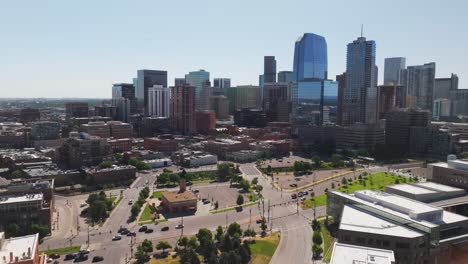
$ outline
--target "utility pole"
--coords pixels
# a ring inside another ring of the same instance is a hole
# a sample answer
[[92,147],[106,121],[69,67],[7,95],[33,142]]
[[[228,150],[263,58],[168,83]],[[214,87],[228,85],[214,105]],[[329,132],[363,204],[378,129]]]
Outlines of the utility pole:
[[250,217],[249,224],[249,228],[250,230],[251,220],[252,220],[251,215],[251,207],[249,210],[249,219]]
[[87,246],[89,249],[90,243],[90,234],[89,225],[88,223],[87,234]]
[[268,202],[268,221],[266,222],[270,223],[270,199]]
[[226,211],[226,219],[225,230],[227,230],[228,226],[228,215]]
[[296,188],[296,195],[297,195],[296,199],[296,203],[297,215],[299,215],[299,198],[297,190],[297,186]]
[[181,237],[183,237],[184,224],[183,223],[183,217],[182,215],[181,224]]

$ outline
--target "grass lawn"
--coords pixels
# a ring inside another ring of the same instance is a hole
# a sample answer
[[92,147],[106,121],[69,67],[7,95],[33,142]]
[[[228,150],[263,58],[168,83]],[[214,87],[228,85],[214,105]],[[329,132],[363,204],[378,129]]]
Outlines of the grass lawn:
[[72,247],[68,247],[52,249],[41,251],[40,252],[40,253],[44,253],[48,255],[53,254],[61,254],[59,255],[74,253],[79,251],[80,250],[80,246],[70,246]]
[[157,259],[153,258],[148,262],[145,264],[179,264],[180,262],[180,258],[178,257],[173,258],[172,256],[169,256],[166,258]]
[[[323,257],[328,263],[329,261],[330,263],[332,250],[328,251],[331,246],[332,237],[328,230],[325,226],[324,219],[320,220],[319,220],[321,227],[321,232],[323,240],[323,253],[324,255]],[[328,253],[328,254],[325,253],[329,252]]]
[[269,263],[277,248],[280,241],[280,233],[275,233],[271,235],[264,238],[260,238],[256,239],[254,244],[249,244],[252,252],[252,259],[250,263],[255,264],[267,264]]
[[150,206],[149,204],[145,204],[143,211],[138,221],[139,222],[144,222],[151,221],[153,216],[151,211]]
[[[335,189],[342,192],[352,193],[356,191],[368,189],[369,190],[377,190],[384,191],[385,187],[397,183],[405,183],[416,182],[411,178],[407,178],[396,175],[389,173],[382,172],[378,172],[367,176],[363,176],[361,181],[357,178],[353,181],[344,186],[343,185]],[[326,193],[318,196],[314,197],[314,200],[308,198],[302,205],[303,208],[313,208],[315,202],[315,206],[322,206],[327,204]],[[330,187],[329,190],[333,190]]]
[[161,197],[162,193],[161,191],[157,191],[153,192],[153,198],[155,198],[159,199]]

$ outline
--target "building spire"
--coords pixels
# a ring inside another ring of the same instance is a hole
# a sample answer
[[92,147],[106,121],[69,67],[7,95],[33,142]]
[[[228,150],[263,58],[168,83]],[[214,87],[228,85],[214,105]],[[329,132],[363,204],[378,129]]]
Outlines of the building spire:
[[363,36],[363,24],[361,24],[361,39]]

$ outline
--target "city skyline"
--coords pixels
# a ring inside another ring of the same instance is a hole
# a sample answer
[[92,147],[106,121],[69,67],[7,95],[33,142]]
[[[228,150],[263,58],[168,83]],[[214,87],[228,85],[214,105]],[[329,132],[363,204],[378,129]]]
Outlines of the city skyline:
[[[183,11],[175,3],[165,3],[157,6],[147,3],[147,8],[139,13],[138,19],[123,14],[137,13],[138,6],[130,4],[116,4],[109,9],[108,3],[74,4],[51,1],[47,3],[33,3],[26,11],[18,3],[8,3],[2,10],[0,20],[4,26],[0,32],[6,39],[0,45],[3,62],[0,67],[0,77],[4,83],[0,90],[2,97],[78,97],[111,98],[109,87],[114,83],[131,83],[138,69],[151,69],[168,71],[169,86],[174,78],[199,69],[205,69],[211,73],[211,78],[231,78],[232,86],[258,84],[258,75],[263,72],[263,55],[276,56],[277,71],[292,71],[294,43],[303,33],[313,33],[326,37],[328,46],[328,78],[346,71],[346,44],[360,36],[360,26],[364,23],[364,36],[377,42],[377,55],[376,61],[380,71],[378,84],[383,83],[384,59],[388,57],[405,57],[408,65],[420,65],[430,62],[437,62],[436,78],[447,78],[453,72],[460,77],[460,88],[468,88],[466,77],[467,62],[460,55],[468,40],[462,33],[468,21],[463,12],[467,4],[459,0],[448,5],[434,1],[424,8],[424,12],[417,12],[420,5],[416,2],[408,3],[403,10],[400,4],[393,2],[377,6],[366,0],[358,7],[350,3],[338,3],[341,8],[333,10],[336,20],[325,19],[330,14],[307,15],[311,8],[326,9],[334,5],[300,1],[295,5],[283,5],[280,9],[261,1],[249,4],[249,8],[241,8],[233,3],[220,3],[209,1],[198,6],[193,3],[187,3]],[[160,21],[171,21],[154,28],[153,11],[162,9]],[[431,17],[431,34],[426,30],[425,17]],[[287,18],[276,21],[266,19],[266,14]],[[179,21],[175,22],[169,18],[178,9]],[[198,17],[196,10],[212,14],[206,17]],[[451,16],[439,16],[441,9]],[[445,49],[447,41],[451,42],[450,50]],[[399,15],[396,20],[393,15],[397,10]],[[297,11],[297,4],[304,7]],[[233,12],[218,12],[222,10],[230,10]]]

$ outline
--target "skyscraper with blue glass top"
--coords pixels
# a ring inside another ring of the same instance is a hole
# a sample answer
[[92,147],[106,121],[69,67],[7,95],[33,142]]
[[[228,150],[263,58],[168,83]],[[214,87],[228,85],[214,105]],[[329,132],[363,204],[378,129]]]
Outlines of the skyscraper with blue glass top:
[[311,33],[305,33],[297,40],[295,44],[293,68],[293,80],[294,84],[293,91],[293,121],[299,125],[323,125],[323,109],[324,105],[336,105],[337,93],[337,83],[328,79],[327,44],[324,37]]

